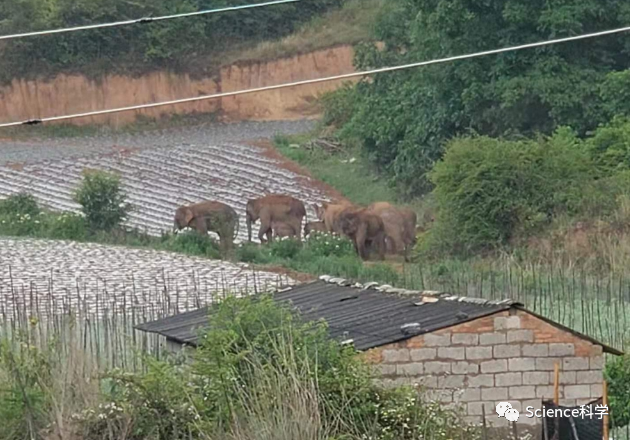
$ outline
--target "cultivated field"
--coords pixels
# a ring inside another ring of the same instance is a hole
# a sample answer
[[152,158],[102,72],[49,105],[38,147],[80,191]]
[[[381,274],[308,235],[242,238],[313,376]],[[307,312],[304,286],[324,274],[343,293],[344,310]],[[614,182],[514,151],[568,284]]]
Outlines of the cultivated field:
[[276,290],[278,286],[292,284],[293,280],[285,276],[273,273],[255,271],[247,265],[184,256],[174,253],[62,241],[0,239],[0,317],[14,319],[25,311],[26,315],[47,316],[64,312],[83,313],[98,316],[136,311],[161,315],[175,313],[205,305],[228,293],[239,295]]
[[[246,200],[270,193],[284,193],[297,197],[306,204],[308,219],[315,219],[315,214],[308,204],[330,199],[308,177],[284,167],[280,159],[275,158],[264,148],[243,142],[227,142],[220,138],[220,144],[207,141],[194,130],[188,135],[184,129],[165,137],[161,137],[153,144],[151,134],[141,142],[134,138],[129,143],[112,143],[108,149],[99,142],[92,154],[77,156],[73,150],[67,155],[39,161],[35,160],[0,168],[0,197],[23,191],[33,194],[43,206],[62,211],[77,211],[79,206],[71,199],[85,169],[98,169],[119,173],[130,203],[135,207],[127,225],[152,235],[158,235],[172,228],[174,210],[180,205],[207,199],[217,200],[232,206],[241,216],[239,235],[240,240],[247,238],[244,213]],[[32,152],[34,143],[25,144]]]

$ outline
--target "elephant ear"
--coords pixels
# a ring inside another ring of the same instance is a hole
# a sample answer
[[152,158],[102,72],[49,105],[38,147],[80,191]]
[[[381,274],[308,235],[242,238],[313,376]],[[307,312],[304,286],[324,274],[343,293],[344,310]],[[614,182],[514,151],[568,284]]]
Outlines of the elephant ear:
[[185,222],[188,226],[193,219],[194,217],[193,211],[190,208],[186,208],[184,214],[184,216]]

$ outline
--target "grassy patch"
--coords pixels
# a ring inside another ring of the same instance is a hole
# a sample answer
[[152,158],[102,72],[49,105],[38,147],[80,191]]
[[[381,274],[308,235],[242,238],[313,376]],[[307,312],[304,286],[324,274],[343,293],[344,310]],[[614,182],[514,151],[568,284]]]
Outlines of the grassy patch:
[[389,186],[387,180],[380,175],[358,149],[348,149],[336,154],[331,154],[321,151],[307,149],[304,145],[311,135],[300,135],[298,136],[279,136],[275,138],[275,145],[284,156],[295,161],[309,170],[314,177],[328,184],[333,187],[350,200],[359,204],[369,204],[373,202],[386,200],[397,201],[397,196],[395,190]]
[[372,38],[372,29],[379,13],[385,4],[385,0],[348,0],[341,9],[334,9],[321,16],[316,17],[304,25],[296,32],[279,40],[262,42],[250,48],[227,54],[223,61],[223,65],[228,65],[235,62],[247,62],[272,60],[344,44],[352,45]]

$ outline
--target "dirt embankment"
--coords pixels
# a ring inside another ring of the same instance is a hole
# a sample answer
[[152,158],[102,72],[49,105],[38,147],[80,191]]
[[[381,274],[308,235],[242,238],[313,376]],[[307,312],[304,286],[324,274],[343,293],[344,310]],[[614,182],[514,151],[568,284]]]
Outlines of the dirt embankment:
[[[253,88],[330,76],[353,72],[353,49],[349,46],[341,46],[277,60],[228,66],[220,70],[218,78],[192,79],[189,75],[166,72],[155,72],[137,78],[117,75],[106,76],[96,81],[80,75],[61,75],[49,81],[40,80],[36,81],[14,80],[11,85],[0,88],[0,123],[36,118],[93,111]],[[94,124],[120,125],[132,122],[140,115],[155,118],[164,115],[219,112],[225,121],[258,120],[289,120],[315,116],[317,111],[312,103],[320,93],[336,89],[342,82],[335,81],[243,95],[128,112],[75,119],[66,121],[77,125]]]

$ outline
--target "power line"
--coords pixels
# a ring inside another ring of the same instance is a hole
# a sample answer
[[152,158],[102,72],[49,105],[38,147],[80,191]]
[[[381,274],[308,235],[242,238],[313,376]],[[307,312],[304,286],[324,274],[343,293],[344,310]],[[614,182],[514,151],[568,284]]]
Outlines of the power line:
[[314,79],[230,92],[226,92],[168,101],[104,110],[52,117],[0,124],[0,128],[21,125],[33,125],[41,123],[123,112],[199,101],[247,94],[318,83],[366,76],[380,73],[396,71],[459,60],[475,58],[495,54],[579,40],[615,34],[630,31],[630,26],[626,27],[569,37],[562,38],[486,51],[432,60],[370,70]]
[[298,2],[302,0],[275,0],[270,2],[252,4],[215,9],[184,13],[155,17],[146,17],[135,19],[101,24],[78,26],[51,30],[39,31],[0,36],[0,40],[5,40],[44,35],[63,33],[102,28],[109,28],[133,24],[153,22],[179,18],[213,14],[218,13],[263,7],[282,4]]

